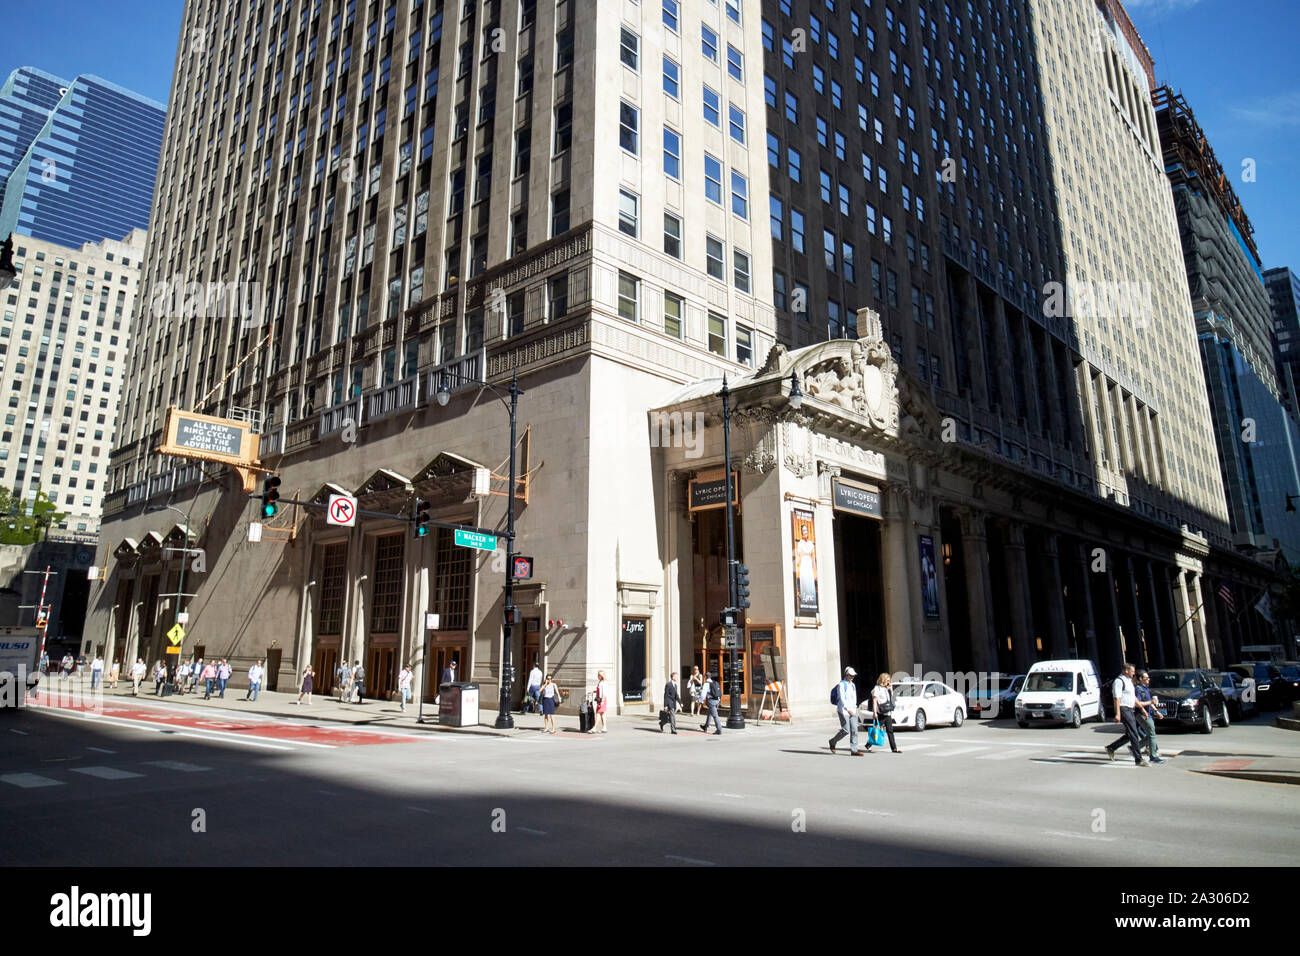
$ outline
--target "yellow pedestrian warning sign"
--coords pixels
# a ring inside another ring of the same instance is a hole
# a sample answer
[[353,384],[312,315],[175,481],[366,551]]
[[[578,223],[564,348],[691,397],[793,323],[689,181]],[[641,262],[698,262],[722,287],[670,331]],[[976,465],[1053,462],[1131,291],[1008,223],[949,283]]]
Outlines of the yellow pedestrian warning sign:
[[185,634],[184,628],[178,623],[166,632],[166,636],[173,645],[178,645],[183,641]]

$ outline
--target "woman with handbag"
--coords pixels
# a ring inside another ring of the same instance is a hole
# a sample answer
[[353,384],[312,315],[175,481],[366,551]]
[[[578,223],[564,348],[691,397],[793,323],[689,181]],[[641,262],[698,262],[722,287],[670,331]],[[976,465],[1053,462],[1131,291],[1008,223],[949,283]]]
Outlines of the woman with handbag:
[[608,706],[609,685],[604,670],[597,673],[598,680],[595,690],[595,720],[589,733],[607,733],[606,714]]
[[556,734],[555,716],[556,710],[562,701],[561,691],[551,675],[547,674],[539,692],[544,723],[543,733]]
[[873,719],[873,726],[868,733],[869,744],[874,745],[883,744],[886,735],[892,752],[901,753],[895,742],[892,715],[894,704],[892,693],[892,679],[888,673],[881,673],[871,693],[871,699]]
[[699,665],[693,667],[692,673],[688,682],[689,686],[688,688],[691,701],[691,712],[692,716],[698,716],[700,707],[703,702],[703,678]]

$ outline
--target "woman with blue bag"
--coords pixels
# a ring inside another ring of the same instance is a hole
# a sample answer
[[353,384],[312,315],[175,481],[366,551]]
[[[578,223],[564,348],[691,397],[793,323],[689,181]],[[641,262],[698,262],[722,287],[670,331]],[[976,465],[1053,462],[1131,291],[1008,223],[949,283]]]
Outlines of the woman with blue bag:
[[873,717],[873,724],[868,730],[869,746],[882,746],[887,736],[892,753],[902,753],[895,743],[892,715],[894,704],[892,693],[892,679],[888,673],[881,673],[871,693],[871,706]]

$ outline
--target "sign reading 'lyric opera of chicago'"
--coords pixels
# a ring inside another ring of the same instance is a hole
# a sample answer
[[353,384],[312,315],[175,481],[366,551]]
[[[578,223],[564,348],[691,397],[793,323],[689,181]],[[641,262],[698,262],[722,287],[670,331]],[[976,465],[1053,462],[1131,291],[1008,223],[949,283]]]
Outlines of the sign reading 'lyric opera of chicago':
[[795,594],[795,613],[797,617],[818,617],[819,609],[814,514],[811,510],[793,509],[791,514],[793,547],[792,554]]

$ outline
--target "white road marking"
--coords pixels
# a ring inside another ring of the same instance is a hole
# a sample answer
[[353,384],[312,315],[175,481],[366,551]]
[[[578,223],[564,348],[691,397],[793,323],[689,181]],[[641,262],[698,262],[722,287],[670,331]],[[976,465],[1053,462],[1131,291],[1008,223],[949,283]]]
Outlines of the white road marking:
[[515,828],[521,832],[542,836],[546,835],[546,831],[544,831],[520,826]]
[[1097,841],[1112,842],[1117,838],[1113,837],[1101,836],[1093,834],[1086,834],[1067,831],[1042,831],[1043,835],[1064,837]]
[[853,808],[851,812],[859,813],[868,815],[889,817],[894,815],[892,812],[864,809]]
[[158,761],[150,761],[144,762],[148,765],[182,772],[200,772],[212,770],[210,767],[202,766],[179,761],[162,760]]
[[933,748],[939,746],[938,744],[928,743],[910,743],[906,749],[909,751],[913,751]]
[[89,750],[107,754],[114,754],[117,752],[112,750],[92,746],[88,746],[87,749]]
[[142,774],[106,766],[93,766],[89,767],[69,768],[70,772],[74,772],[106,780],[119,780],[145,776]]
[[984,760],[1005,760],[1017,758],[1023,758],[1027,755],[1022,751],[1004,751],[996,753],[982,755],[976,758]]
[[[40,712],[67,719],[91,720],[111,725],[190,738],[227,743],[235,743],[267,749],[290,751],[295,748],[282,744],[265,742],[266,738],[243,735],[227,734],[216,731],[192,732],[188,729],[127,718],[111,718],[100,715],[92,715],[81,712],[65,711],[55,708],[42,708]],[[297,745],[331,749],[338,749],[333,745],[311,743],[303,741],[293,741]]]
[[724,793],[720,792],[714,794],[718,796],[739,799],[744,799],[744,795],[737,794],[731,793]]
[[950,757],[983,751],[989,749],[987,746],[977,746],[973,747],[958,748],[954,750],[935,752],[937,753],[926,754],[927,757],[942,758]]
[[12,728],[10,728],[10,732],[19,735],[28,736],[29,734],[27,732]]
[[716,866],[715,862],[671,854],[667,854],[664,859],[674,860],[694,865],[703,866]]
[[[998,746],[1023,747],[1036,748],[1059,747],[1060,743],[1043,743],[1008,741],[998,741]],[[989,744],[988,738],[982,740],[971,738],[945,738],[945,741],[961,743],[976,743]]]
[[63,785],[63,782],[31,773],[15,773],[13,774],[0,775],[0,781],[5,783],[23,788],[34,788]]
[[405,808],[411,810],[418,812],[433,814],[433,811],[426,808],[418,807],[409,805]]

